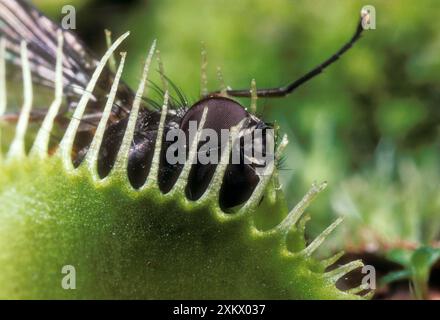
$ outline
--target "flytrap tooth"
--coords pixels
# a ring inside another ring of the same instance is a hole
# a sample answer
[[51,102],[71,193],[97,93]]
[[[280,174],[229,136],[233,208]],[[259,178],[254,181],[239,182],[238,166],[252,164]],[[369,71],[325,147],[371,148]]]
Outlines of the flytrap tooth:
[[335,283],[341,278],[350,272],[356,269],[360,268],[364,266],[363,262],[359,258],[359,260],[352,261],[335,269],[328,272],[324,273],[324,276],[329,279],[333,282]]
[[264,193],[269,182],[271,181],[275,168],[273,160],[266,168],[264,172],[260,177],[260,181],[258,183],[251,196],[239,211],[237,216],[241,216],[252,212],[254,208],[258,205]]
[[277,148],[275,156],[275,158],[278,162],[279,160],[280,159],[282,154],[287,146],[289,142],[288,137],[285,133],[280,143]]
[[127,170],[128,164],[128,160],[129,152],[133,138],[140,107],[140,106],[144,93],[149,70],[156,46],[156,40],[154,40],[152,44],[148,54],[144,65],[143,72],[141,78],[130,113],[126,129],[124,135],[111,175],[119,175],[124,177],[128,179]]
[[204,43],[202,41],[201,58],[201,74],[200,93],[201,97],[204,97],[208,95],[208,89],[207,70],[207,64],[208,66],[207,57],[207,53],[206,48]]
[[[112,43],[112,34],[110,30],[106,29],[104,31],[106,40],[107,48],[108,49],[111,47]],[[112,72],[116,72],[116,60],[114,56],[114,54],[112,54],[109,59],[109,68]]]
[[150,170],[144,188],[150,185],[154,184],[158,187],[157,181],[158,181],[159,170],[160,162],[160,158],[162,146],[163,135],[165,124],[166,117],[168,112],[169,93],[166,89],[164,96],[164,102],[162,107],[160,121],[157,133],[155,144],[155,148]]
[[309,256],[324,242],[327,237],[343,220],[343,219],[344,218],[340,217],[337,219],[310,243],[306,248],[301,251],[301,255],[302,254],[306,256]]
[[311,188],[302,199],[289,213],[286,217],[275,229],[280,233],[286,235],[290,230],[298,221],[304,213],[307,208],[320,192],[322,192],[326,187],[328,183],[324,182],[319,185],[313,184]]
[[190,146],[188,157],[180,174],[179,177],[172,190],[172,192],[181,192],[183,193],[186,186],[188,182],[188,179],[193,163],[196,163],[197,158],[197,153],[198,145],[201,135],[206,119],[208,111],[208,107],[205,107],[202,114],[198,127],[197,132]]
[[164,92],[168,90],[168,82],[165,76],[165,72],[163,62],[162,62],[160,50],[156,50],[156,54],[158,66],[160,76],[162,84],[164,89],[163,90]]
[[90,172],[95,180],[99,180],[98,169],[98,161],[99,151],[101,147],[107,123],[110,116],[119,84],[122,73],[124,66],[126,57],[126,53],[122,51],[120,63],[118,68],[112,85],[110,90],[106,104],[91,144],[89,149],[86,155],[85,162],[87,165]]
[[54,99],[46,115],[38,132],[31,150],[30,153],[31,156],[38,156],[41,158],[47,157],[49,145],[50,135],[52,131],[55,119],[59,111],[60,107],[62,103],[63,95],[63,44],[64,38],[61,30],[59,30],[57,34],[58,45],[57,50],[56,56],[55,77],[55,84]]
[[328,258],[321,261],[325,268],[329,267],[333,265],[343,256],[345,252],[343,251],[341,251]]
[[229,137],[223,151],[221,155],[220,162],[218,163],[213,176],[205,192],[200,199],[201,202],[205,201],[209,199],[215,199],[216,203],[219,203],[219,199],[220,191],[223,181],[224,176],[229,163],[230,155],[232,148],[236,144],[240,137],[239,132],[243,126],[247,119],[242,119],[236,126],[232,127]]
[[[267,192],[267,197],[268,201],[274,203],[277,201],[278,195],[278,191],[282,189],[282,184],[279,183],[278,179],[278,175],[277,173],[273,182],[273,188],[270,188],[268,194]],[[284,134],[282,139],[276,150],[275,155],[275,163],[277,164],[280,162],[281,156],[289,142],[286,134]],[[277,131],[276,127],[274,127],[275,132]]]
[[243,207],[239,210],[238,215],[240,216],[252,211],[258,204],[263,195],[268,184],[272,177],[272,175],[274,171],[274,167],[272,164],[269,169],[265,171],[268,173],[261,176],[260,175],[260,180],[257,185],[254,191],[248,200]]
[[220,95],[226,97],[227,97],[227,87],[225,83],[221,67],[217,67],[217,76],[220,86]]
[[4,38],[0,38],[0,116],[2,116],[6,110],[7,99],[6,84],[6,42]]
[[298,223],[297,222],[297,227],[299,231],[301,234],[305,234],[305,231],[307,223],[311,220],[311,216],[309,214],[305,214],[302,218],[301,217]]
[[363,295],[362,296],[363,299],[367,300],[371,300],[373,297],[375,293],[375,291],[374,290],[370,290],[369,292]]
[[24,101],[16,128],[15,135],[8,152],[8,159],[23,157],[25,156],[25,136],[27,129],[29,121],[30,112],[32,107],[33,95],[31,72],[29,64],[27,45],[25,41],[21,41],[21,59],[23,78],[23,83]]
[[255,79],[252,79],[251,83],[251,87],[250,91],[251,95],[251,99],[250,110],[252,114],[255,114],[257,110],[257,98],[258,100],[257,92],[256,83]]
[[[274,157],[273,161],[270,161],[266,166],[263,173],[259,176],[260,180],[254,190],[250,197],[245,204],[241,207],[236,216],[241,216],[254,211],[254,209],[259,203],[264,194],[265,191],[268,184],[271,180],[273,176],[275,169],[275,164],[276,160]],[[266,146],[269,150],[273,148],[273,143],[272,139],[266,137]]]
[[366,284],[362,284],[354,288],[349,289],[345,291],[346,293],[355,295],[361,293],[361,292],[369,289],[369,287],[368,283],[364,283]]
[[100,61],[93,74],[77,106],[59,146],[58,153],[61,157],[64,163],[66,169],[72,171],[73,169],[73,164],[71,158],[71,153],[75,137],[87,104],[92,96],[92,93],[98,80],[110,57],[117,48],[129,34],[129,32],[127,32],[119,37],[106,52]]
[[[0,117],[5,113],[7,101],[6,82],[6,64],[5,60],[7,59],[5,58],[6,52],[6,45],[5,40],[4,38],[0,38]],[[0,129],[0,161],[2,161],[1,139],[1,126]]]

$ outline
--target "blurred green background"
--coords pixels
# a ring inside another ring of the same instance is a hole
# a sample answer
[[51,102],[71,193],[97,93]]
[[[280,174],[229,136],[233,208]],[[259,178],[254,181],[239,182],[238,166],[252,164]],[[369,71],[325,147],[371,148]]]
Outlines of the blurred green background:
[[[249,87],[252,78],[256,79],[257,87],[275,87],[297,78],[331,55],[351,37],[358,20],[360,9],[365,5],[373,5],[376,10],[376,29],[367,31],[355,47],[322,74],[286,98],[258,100],[258,113],[266,122],[277,122],[291,140],[280,174],[289,206],[293,208],[314,181],[329,181],[329,187],[310,208],[312,218],[307,231],[312,238],[339,215],[347,216],[345,222],[332,237],[329,246],[366,250],[385,248],[403,243],[416,244],[436,242],[440,235],[440,136],[439,132],[440,116],[440,2],[435,0],[412,1],[408,0],[381,1],[333,0],[298,1],[288,0],[152,0],[148,1],[48,0],[35,0],[36,6],[60,22],[62,4],[73,4],[77,9],[77,31],[99,55],[105,50],[104,27],[112,30],[115,37],[128,30],[132,32],[126,44],[128,64],[124,77],[135,88],[146,52],[153,39],[157,38],[166,73],[192,101],[198,100],[200,87],[201,41],[205,44],[208,55],[208,78],[211,91],[220,88],[215,71],[221,66],[226,84],[237,89]],[[249,105],[249,100],[243,100],[244,105]]]

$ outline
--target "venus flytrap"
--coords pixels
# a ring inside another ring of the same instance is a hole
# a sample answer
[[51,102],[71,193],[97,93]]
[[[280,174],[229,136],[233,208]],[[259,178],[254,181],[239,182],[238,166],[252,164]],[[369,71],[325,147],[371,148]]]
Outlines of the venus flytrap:
[[[340,291],[335,286],[336,280],[362,263],[355,262],[325,273],[328,263],[314,259],[310,254],[319,246],[335,224],[309,245],[305,243],[303,230],[295,227],[299,217],[311,198],[321,190],[322,186],[314,187],[303,202],[276,227],[268,231],[258,232],[252,219],[260,209],[259,203],[263,194],[274,186],[270,183],[274,167],[269,168],[269,174],[263,177],[248,202],[235,214],[226,214],[218,207],[218,192],[226,166],[219,165],[211,184],[200,201],[188,201],[181,191],[187,178],[185,171],[171,192],[162,195],[157,185],[157,149],[151,172],[144,189],[134,190],[123,176],[124,166],[117,166],[117,174],[108,176],[109,181],[103,184],[97,180],[96,169],[97,157],[96,152],[102,140],[102,131],[108,115],[105,111],[85,163],[75,170],[71,165],[70,150],[82,111],[77,109],[78,117],[74,117],[60,145],[60,151],[51,156],[46,153],[14,159],[10,154],[0,165],[1,176],[0,211],[0,297],[5,298],[313,298],[360,298],[355,295]],[[77,268],[77,289],[64,291],[59,284],[61,277],[60,268],[69,263]],[[285,250],[286,232],[298,233],[297,240],[304,249],[298,253]],[[123,35],[112,47],[101,61],[91,82],[96,80],[109,55],[127,35]],[[33,150],[47,150],[47,138],[39,138]],[[40,133],[53,126],[53,113],[49,112]],[[273,198],[264,200],[264,207],[284,207]],[[126,55],[121,60],[115,82],[119,81]],[[120,152],[120,162],[126,164],[127,152]],[[134,129],[134,122],[129,122],[126,133]],[[20,132],[15,141],[22,143],[23,136]],[[280,146],[279,153],[287,142],[286,136]],[[108,99],[114,99],[114,86]],[[152,47],[147,62],[151,61]],[[163,128],[164,116],[159,127]],[[168,92],[164,104],[166,110]],[[28,72],[24,63],[23,72]]]
[[394,249],[387,253],[387,258],[390,260],[400,264],[403,268],[402,270],[391,272],[381,279],[381,284],[384,285],[394,282],[404,280],[409,280],[411,284],[412,294],[415,299],[429,299],[429,279],[432,267],[440,258],[440,249],[427,246],[422,246],[414,250]]
[[[167,86],[164,91],[163,104],[159,117],[151,164],[145,182],[138,189],[131,185],[128,174],[137,124],[142,111],[141,104],[156,44],[152,45],[145,62],[139,86],[129,109],[126,126],[114,165],[105,177],[99,176],[100,153],[112,107],[118,94],[125,60],[125,53],[121,58],[91,143],[84,160],[76,168],[72,161],[75,139],[98,82],[114,52],[127,36],[128,32],[115,41],[96,65],[75,109],[56,152],[48,153],[49,134],[53,131],[63,91],[63,41],[69,41],[59,33],[55,72],[55,96],[29,154],[25,154],[25,138],[33,99],[30,66],[25,41],[21,45],[22,70],[24,77],[24,101],[15,136],[5,159],[0,160],[0,298],[35,299],[66,298],[123,299],[362,299],[359,288],[343,292],[336,287],[336,281],[351,271],[363,265],[361,261],[353,261],[326,272],[327,267],[337,261],[339,254],[323,261],[317,259],[312,255],[342,220],[338,219],[308,244],[303,235],[308,217],[302,215],[315,196],[324,189],[325,184],[314,186],[289,214],[278,183],[277,164],[288,140],[285,135],[275,151],[275,158],[257,175],[258,180],[249,197],[242,203],[226,210],[221,205],[228,167],[227,161],[240,133],[248,124],[242,119],[230,128],[232,132],[221,154],[221,160],[202,195],[197,200],[191,200],[186,193],[201,131],[209,121],[213,106],[207,107],[209,100],[201,100],[196,111],[194,106],[187,112],[189,119],[200,116],[196,136],[189,148],[188,158],[167,193],[160,188],[161,153],[166,146],[163,142],[171,98]],[[76,269],[75,290],[65,290],[61,284],[63,267],[69,265]],[[238,103],[226,98],[218,98],[230,112],[240,111],[239,117],[250,118],[259,125],[265,124],[250,113],[245,114]],[[256,109],[257,95],[278,95],[281,91],[257,90],[254,84],[252,110]],[[0,94],[4,85],[4,55],[0,49]],[[223,94],[247,95],[248,91],[226,90]],[[266,228],[260,228],[257,217],[266,217]],[[362,30],[358,29],[350,45],[356,40]],[[339,55],[349,49],[342,47]]]

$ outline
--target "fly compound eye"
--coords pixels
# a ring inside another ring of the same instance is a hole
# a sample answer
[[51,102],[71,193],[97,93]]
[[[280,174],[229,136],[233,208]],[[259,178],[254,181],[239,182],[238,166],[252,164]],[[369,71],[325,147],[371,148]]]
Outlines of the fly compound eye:
[[[228,132],[241,121],[246,118],[250,119],[243,130],[247,130],[257,125],[255,117],[251,117],[249,113],[237,102],[227,98],[221,97],[211,97],[202,100],[193,105],[184,115],[180,124],[180,129],[186,137],[186,150],[188,151],[191,137],[195,133],[190,131],[197,127],[202,117],[203,112],[207,107],[207,116],[203,129],[212,133],[201,139],[198,148],[198,154],[197,161],[192,167],[188,179],[186,191],[186,196],[191,200],[196,200],[201,197],[208,187],[211,181],[218,163],[220,159],[225,137],[224,132]],[[220,206],[224,209],[230,208],[245,202],[250,196],[259,180],[258,176],[251,164],[244,164],[243,151],[244,148],[242,139],[239,146],[240,160],[238,164],[231,164],[232,154],[226,171],[220,192]],[[172,169],[171,165],[166,163],[164,157],[162,157],[163,166],[169,170],[164,170],[165,174],[162,183],[163,191],[168,191],[176,181],[183,167],[182,163]],[[210,160],[206,162],[201,161],[201,156],[203,152]],[[216,141],[212,141],[212,134],[216,134]],[[191,125],[192,121],[197,126]]]

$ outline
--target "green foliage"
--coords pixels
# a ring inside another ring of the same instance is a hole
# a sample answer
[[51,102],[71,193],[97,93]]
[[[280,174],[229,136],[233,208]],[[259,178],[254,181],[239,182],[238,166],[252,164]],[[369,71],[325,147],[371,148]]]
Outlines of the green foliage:
[[384,284],[405,279],[410,279],[412,284],[413,294],[416,299],[427,299],[429,296],[428,285],[431,268],[440,258],[440,249],[426,246],[422,246],[415,250],[393,249],[387,255],[388,259],[400,264],[405,268],[402,270],[393,272],[383,277],[381,281]]
[[339,241],[346,241],[346,244],[358,247],[368,247],[378,249],[399,246],[401,242],[408,242],[416,245],[433,243],[438,239],[440,227],[440,192],[439,188],[440,172],[438,156],[428,155],[419,161],[407,156],[398,156],[391,144],[384,141],[376,152],[374,165],[357,174],[345,180],[337,187],[332,196],[332,206],[339,214],[349,217],[346,227],[339,236]]

